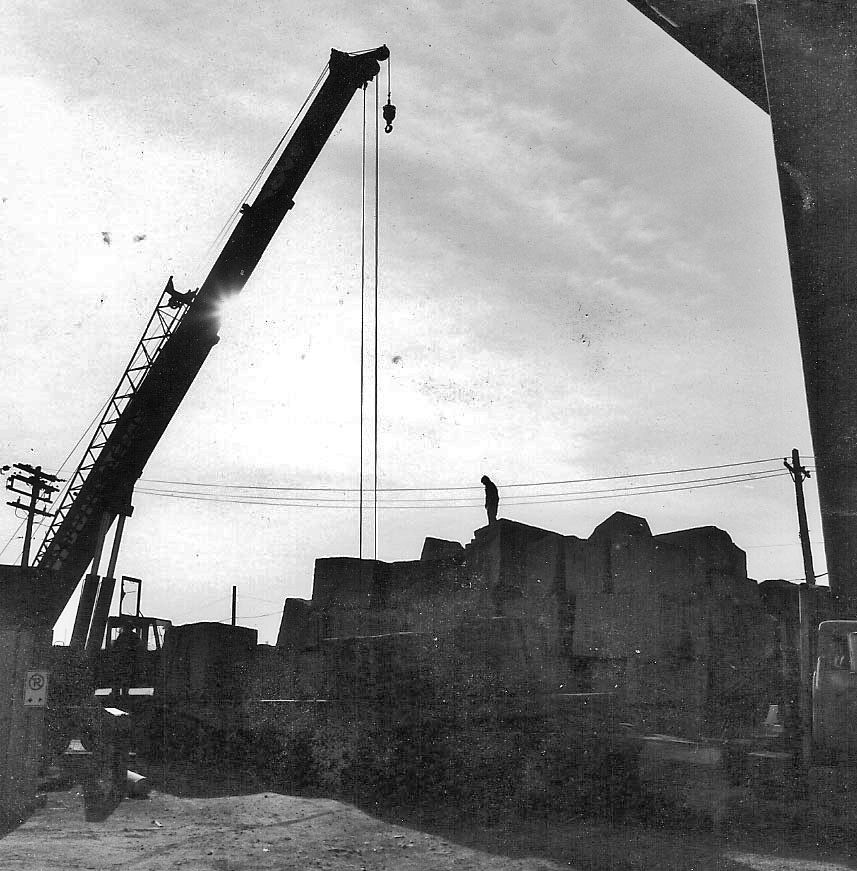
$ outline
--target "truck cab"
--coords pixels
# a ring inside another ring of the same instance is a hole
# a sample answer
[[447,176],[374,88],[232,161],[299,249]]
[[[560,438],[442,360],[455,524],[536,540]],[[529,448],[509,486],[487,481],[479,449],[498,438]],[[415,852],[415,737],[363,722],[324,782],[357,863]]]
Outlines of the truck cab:
[[142,695],[151,696],[163,680],[162,648],[168,632],[172,625],[170,620],[138,616],[121,615],[108,618],[104,647],[95,658],[94,663],[96,686],[96,695],[114,697],[118,696],[117,673],[128,663],[120,663],[121,654],[116,643],[123,630],[132,632],[137,640],[131,672],[132,684],[129,689],[129,695]]
[[813,743],[815,750],[825,757],[838,761],[857,761],[857,620],[830,620],[819,624],[818,636],[817,659],[812,688],[813,706]]

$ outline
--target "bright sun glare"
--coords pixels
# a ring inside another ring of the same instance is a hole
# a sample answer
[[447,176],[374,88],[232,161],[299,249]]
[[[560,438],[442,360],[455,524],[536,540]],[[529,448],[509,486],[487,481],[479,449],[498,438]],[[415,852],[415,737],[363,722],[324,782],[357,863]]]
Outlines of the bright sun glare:
[[234,314],[240,302],[240,295],[237,293],[221,296],[215,308],[215,313],[219,321],[221,326],[228,325],[230,317]]

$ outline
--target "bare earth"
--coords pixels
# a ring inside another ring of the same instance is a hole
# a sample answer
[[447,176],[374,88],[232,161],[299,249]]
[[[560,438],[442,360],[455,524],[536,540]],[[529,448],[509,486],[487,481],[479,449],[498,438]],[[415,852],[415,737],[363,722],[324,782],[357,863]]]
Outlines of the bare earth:
[[332,871],[376,871],[398,869],[537,871],[661,869],[747,871],[834,871],[857,867],[851,851],[845,847],[828,851],[813,845],[795,845],[784,835],[715,837],[706,833],[576,821],[562,823],[537,821],[492,827],[477,826],[463,819],[405,824],[397,814],[374,815],[335,800],[289,796],[271,792],[214,797],[180,796],[154,791],[148,799],[126,800],[103,822],[86,822],[79,789],[49,793],[46,806],[0,840],[0,867],[9,871],[128,868],[137,871],[166,871],[177,868],[235,871],[263,869],[326,869]]

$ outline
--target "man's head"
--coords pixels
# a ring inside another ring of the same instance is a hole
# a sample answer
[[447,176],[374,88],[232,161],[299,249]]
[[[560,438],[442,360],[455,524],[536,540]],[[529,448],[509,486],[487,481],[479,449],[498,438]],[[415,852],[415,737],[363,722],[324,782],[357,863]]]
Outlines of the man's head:
[[490,479],[485,475],[483,475],[481,479],[481,483],[484,484],[490,483]]

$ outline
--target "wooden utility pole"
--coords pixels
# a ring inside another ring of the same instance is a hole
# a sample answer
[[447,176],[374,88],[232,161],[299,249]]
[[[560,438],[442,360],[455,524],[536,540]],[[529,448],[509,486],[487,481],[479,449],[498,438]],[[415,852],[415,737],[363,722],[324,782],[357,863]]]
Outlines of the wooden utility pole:
[[236,627],[237,607],[237,586],[233,585],[232,590],[232,598],[231,621],[231,625]]
[[814,652],[813,635],[817,625],[814,594],[815,580],[803,489],[803,480],[809,476],[809,472],[801,466],[799,451],[795,448],[792,452],[792,463],[784,459],[784,464],[789,471],[794,482],[799,526],[799,535],[802,549],[805,581],[799,588],[800,688],[800,705],[803,757],[805,764],[810,765],[812,753],[812,681]]
[[804,495],[803,490],[803,479],[810,477],[810,473],[801,465],[799,451],[795,448],[792,452],[792,464],[784,459],[784,464],[789,471],[794,482],[795,488],[799,527],[799,535],[801,543],[806,583],[811,586],[815,586],[815,577],[808,528]]
[[[27,511],[27,519],[21,563],[22,567],[28,567],[34,521],[35,515],[46,516],[51,516],[50,512],[38,507],[40,502],[47,503],[50,499],[50,493],[56,492],[58,488],[46,483],[60,481],[57,477],[44,473],[40,465],[33,467],[27,464],[17,464],[13,466],[30,476],[28,477],[17,472],[13,473],[7,481],[6,489],[18,494],[29,497],[29,504],[22,504],[20,500],[6,503],[12,507]],[[15,489],[16,482],[23,485],[28,489]]]

